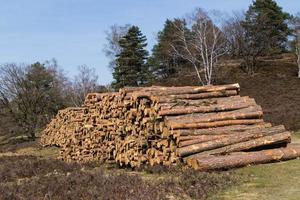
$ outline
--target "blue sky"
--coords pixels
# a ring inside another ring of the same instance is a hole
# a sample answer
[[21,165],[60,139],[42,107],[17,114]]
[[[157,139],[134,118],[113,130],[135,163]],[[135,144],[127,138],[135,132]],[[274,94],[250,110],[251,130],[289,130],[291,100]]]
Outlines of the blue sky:
[[[29,63],[48,60],[52,58],[56,58],[59,64],[71,78],[77,71],[77,66],[84,64],[95,68],[98,74],[100,84],[107,84],[112,81],[111,71],[107,68],[108,62],[102,50],[105,43],[105,32],[111,25],[116,24],[120,25],[127,24],[131,24],[138,25],[147,37],[149,51],[155,42],[156,33],[163,27],[164,21],[168,18],[180,17],[197,7],[201,7],[208,10],[216,9],[221,11],[230,12],[236,10],[246,10],[252,1],[250,0],[139,0],[0,0],[1,4],[0,11],[0,63],[14,62],[19,63]],[[299,0],[277,0],[278,4],[286,11],[293,13],[300,11],[300,5]]]

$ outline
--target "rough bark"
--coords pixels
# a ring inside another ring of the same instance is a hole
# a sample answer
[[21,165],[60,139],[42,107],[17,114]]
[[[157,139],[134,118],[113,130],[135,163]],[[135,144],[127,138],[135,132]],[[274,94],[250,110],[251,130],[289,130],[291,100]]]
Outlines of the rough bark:
[[291,136],[290,132],[282,132],[284,133],[280,133],[255,139],[231,145],[226,146],[224,147],[211,150],[192,155],[185,158],[183,159],[186,161],[192,158],[195,158],[200,157],[204,155],[215,155],[233,153],[231,152],[245,151],[256,148],[264,146],[268,146],[272,145],[279,144],[285,145],[291,142]]
[[183,147],[195,144],[197,144],[205,142],[210,141],[227,137],[230,137],[230,135],[202,135],[198,136],[184,136],[180,138],[180,142],[178,142],[178,147]]
[[250,107],[255,105],[255,101],[253,100],[249,100],[245,102],[235,102],[233,101],[229,103],[219,103],[204,105],[195,105],[188,103],[185,105],[183,104],[187,102],[185,102],[181,103],[185,106],[173,106],[163,107],[159,113],[160,116],[173,115],[180,115],[198,113],[220,112],[225,111],[230,111],[242,109]]
[[190,165],[193,169],[203,171],[224,169],[228,169],[246,166],[249,165],[283,161],[287,160],[294,159],[300,156],[300,145],[292,145],[285,148],[272,149],[253,152],[236,152],[229,155],[225,155],[215,156],[211,155],[209,156],[205,156],[193,159],[190,163]]
[[173,103],[178,101],[179,100],[193,100],[206,99],[219,97],[227,97],[234,96],[238,94],[238,91],[236,90],[227,90],[225,91],[209,92],[194,94],[185,94],[175,95],[161,96],[157,96],[151,97],[151,100],[158,103]]
[[265,122],[261,119],[246,119],[244,120],[230,120],[222,121],[210,122],[190,123],[186,124],[182,123],[178,123],[168,124],[168,126],[169,128],[174,130],[179,129],[183,129],[206,128],[221,127],[235,125],[246,125],[261,124]]
[[244,142],[255,139],[270,135],[273,135],[277,133],[280,134],[286,134],[284,133],[280,133],[283,131],[279,128],[276,127],[272,128],[256,132],[246,132],[242,134],[235,134],[229,137],[225,137],[223,138],[201,143],[183,147],[177,149],[177,152],[179,156],[184,157],[189,155],[198,153],[211,150],[214,149],[219,148],[233,144]]
[[238,119],[250,119],[261,118],[263,114],[262,110],[260,106],[252,106],[250,107],[238,110],[217,113],[193,114],[184,115],[173,117],[165,117],[166,121],[172,124],[173,123],[192,123],[209,122],[220,121]]
[[239,133],[237,132],[243,133],[244,131],[251,130],[260,130],[266,128],[271,127],[271,124],[269,123],[261,123],[263,124],[245,125],[234,125],[230,126],[213,128],[199,129],[181,129],[170,131],[172,132],[171,134],[175,136],[177,139],[177,137],[186,136],[208,135],[217,135]]

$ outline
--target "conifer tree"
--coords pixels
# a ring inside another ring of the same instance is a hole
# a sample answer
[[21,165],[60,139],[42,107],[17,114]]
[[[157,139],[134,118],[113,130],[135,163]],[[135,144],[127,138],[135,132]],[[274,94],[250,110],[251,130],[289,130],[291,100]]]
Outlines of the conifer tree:
[[246,33],[246,39],[248,44],[256,47],[260,54],[264,55],[268,55],[283,52],[285,49],[287,44],[288,36],[291,32],[288,26],[288,19],[290,19],[290,15],[287,13],[282,11],[282,8],[278,6],[274,0],[255,0],[246,13],[245,19],[242,23],[242,25],[245,29]]
[[157,38],[157,44],[153,47],[151,56],[148,60],[148,63],[151,68],[152,72],[156,79],[165,78],[172,74],[173,74],[177,71],[180,66],[181,65],[185,65],[187,64],[182,58],[177,56],[173,49],[172,45],[176,45],[177,37],[176,31],[177,31],[176,27],[173,25],[176,24],[183,23],[180,19],[170,20],[169,19],[165,22],[163,30],[158,33]]
[[114,68],[113,77],[115,81],[113,83],[113,87],[116,89],[127,86],[140,86],[146,84],[149,76],[147,65],[145,63],[146,58],[147,60],[148,53],[145,48],[147,45],[146,38],[141,32],[138,26],[133,26],[129,28],[129,29],[126,35],[120,39],[119,43],[121,48],[121,52],[116,57],[116,65]]

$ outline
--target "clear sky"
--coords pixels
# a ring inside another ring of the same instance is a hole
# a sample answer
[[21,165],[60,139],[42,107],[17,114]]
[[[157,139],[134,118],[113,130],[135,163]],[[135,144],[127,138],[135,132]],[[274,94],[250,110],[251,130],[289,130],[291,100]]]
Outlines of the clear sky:
[[[111,72],[107,66],[109,62],[102,51],[105,42],[105,32],[111,25],[115,24],[122,25],[127,23],[139,26],[148,39],[148,49],[150,50],[155,41],[156,33],[162,29],[165,20],[168,18],[180,17],[197,7],[201,7],[208,10],[216,9],[221,11],[230,12],[236,10],[246,10],[252,1],[250,0],[0,0],[0,63],[14,62],[19,63],[32,63],[38,61],[42,62],[56,57],[59,65],[64,69],[68,76],[72,77],[77,72],[77,66],[84,64],[96,68],[99,78],[100,84],[109,84],[112,80]],[[277,0],[278,4],[286,11],[293,13],[300,11],[300,4],[299,0]]]

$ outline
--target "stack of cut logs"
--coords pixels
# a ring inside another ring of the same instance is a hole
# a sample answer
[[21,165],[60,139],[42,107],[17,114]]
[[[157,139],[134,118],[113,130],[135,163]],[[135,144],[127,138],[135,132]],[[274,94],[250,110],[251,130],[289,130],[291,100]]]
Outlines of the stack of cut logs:
[[105,162],[115,161],[121,165],[134,167],[138,167],[144,164],[156,165],[161,164],[169,166],[181,162],[186,163],[194,169],[207,170],[237,167],[252,164],[271,162],[290,159],[300,156],[300,148],[294,145],[286,146],[291,140],[291,134],[282,126],[273,126],[269,123],[264,122],[262,118],[262,108],[256,104],[253,98],[239,96],[239,84],[229,84],[231,85],[194,87],[190,86],[182,87],[161,87],[157,86],[134,88],[124,88],[114,93],[92,93],[88,95],[82,108],[70,108],[59,112],[57,116],[44,131],[41,141],[44,146],[51,145],[61,146],[61,158],[66,161],[75,161],[84,162],[98,160]]

